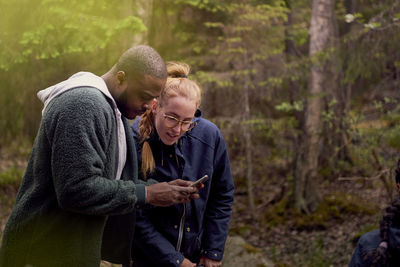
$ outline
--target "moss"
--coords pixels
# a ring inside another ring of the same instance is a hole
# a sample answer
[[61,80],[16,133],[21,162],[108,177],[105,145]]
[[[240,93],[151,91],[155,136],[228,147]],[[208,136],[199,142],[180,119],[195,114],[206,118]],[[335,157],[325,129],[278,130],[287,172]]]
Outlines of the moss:
[[261,249],[258,248],[246,243],[242,244],[240,246],[245,249],[247,253],[253,254],[257,254],[261,253]]
[[314,213],[310,214],[305,214],[298,212],[289,206],[289,202],[286,198],[279,202],[264,213],[262,218],[263,224],[272,227],[280,225],[289,224],[294,228],[300,230],[316,230],[314,229],[322,230],[327,229],[331,224],[344,221],[348,215],[371,215],[376,213],[380,209],[376,206],[364,203],[361,199],[353,195],[339,192],[331,194],[325,196]]
[[230,234],[235,235],[239,235],[243,237],[247,237],[251,232],[251,227],[245,224],[241,224],[235,227],[230,227],[229,232]]
[[281,200],[271,207],[265,212],[264,213],[261,219],[261,223],[262,225],[266,225],[271,228],[272,228],[285,223],[289,218],[288,217],[288,213],[291,213],[290,210],[288,198],[286,197]]
[[394,148],[398,150],[400,149],[400,135],[398,129],[400,127],[394,127],[396,128],[386,131],[386,133],[384,137],[386,141],[386,142],[389,146]]
[[303,248],[303,250],[301,254],[302,256],[300,260],[300,261],[304,263],[305,264],[301,264],[301,266],[307,266],[320,267],[331,266],[331,258],[332,256],[325,254],[323,248],[322,237],[320,237],[317,241],[313,242],[308,246]]
[[339,213],[339,215],[344,213],[347,214],[356,214],[356,215],[360,214],[371,215],[376,213],[378,209],[377,205],[373,205],[365,203],[358,197],[350,194],[338,192],[338,193],[329,194],[325,197],[323,202],[319,209],[322,210],[326,208],[332,210],[332,209]]
[[327,229],[332,221],[339,222],[343,222],[348,215],[370,215],[374,214],[378,211],[378,207],[373,205],[368,205],[364,203],[357,197],[350,194],[342,193],[341,192],[326,195],[315,212],[309,215],[305,215],[297,217],[295,221],[295,227],[298,229],[310,230],[315,229]]
[[296,218],[294,223],[294,227],[299,230],[324,230],[328,228],[328,219],[330,218],[325,215],[327,214],[316,213],[314,214],[301,216]]

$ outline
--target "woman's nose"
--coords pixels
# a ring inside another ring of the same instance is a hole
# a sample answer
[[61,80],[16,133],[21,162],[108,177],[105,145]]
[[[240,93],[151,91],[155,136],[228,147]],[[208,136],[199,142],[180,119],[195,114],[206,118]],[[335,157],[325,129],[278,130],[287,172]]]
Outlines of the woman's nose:
[[180,133],[181,131],[181,124],[179,123],[171,129],[173,130],[173,131],[177,133]]

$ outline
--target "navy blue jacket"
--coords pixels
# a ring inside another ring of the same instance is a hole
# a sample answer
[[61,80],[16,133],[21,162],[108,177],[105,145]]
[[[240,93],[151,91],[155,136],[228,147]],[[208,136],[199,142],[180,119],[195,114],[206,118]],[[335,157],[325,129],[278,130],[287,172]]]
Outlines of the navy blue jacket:
[[[156,171],[146,177],[163,182],[167,182],[178,178],[194,181],[207,174],[210,178],[199,191],[200,198],[185,204],[178,204],[168,207],[159,207],[137,211],[137,217],[134,241],[134,263],[138,266],[180,266],[185,257],[196,263],[202,255],[215,260],[222,260],[232,210],[234,187],[225,142],[218,128],[208,120],[201,118],[201,114],[198,109],[195,119],[197,126],[182,136],[175,145],[170,146],[164,145],[156,133],[149,141],[154,157],[156,165]],[[135,120],[132,127],[137,147],[139,166],[141,166],[141,145],[138,139],[138,130],[139,120]]]
[[[352,258],[348,266],[351,267],[367,267],[372,266],[372,262],[368,259],[364,259],[364,255],[372,250],[377,248],[381,242],[380,233],[379,229],[365,233],[361,236],[353,253]],[[399,266],[400,259],[399,255],[400,245],[400,229],[398,226],[394,227],[389,227],[388,240],[388,249],[393,250],[391,254],[392,254],[391,264],[387,266]]]

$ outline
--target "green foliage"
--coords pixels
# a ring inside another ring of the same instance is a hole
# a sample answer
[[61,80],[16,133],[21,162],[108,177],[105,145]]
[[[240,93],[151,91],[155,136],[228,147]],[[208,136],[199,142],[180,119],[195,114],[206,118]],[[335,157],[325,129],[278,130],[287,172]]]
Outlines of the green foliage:
[[17,188],[21,182],[24,171],[24,169],[21,169],[13,167],[9,169],[1,172],[0,173],[0,187],[7,186],[12,186]]
[[[369,86],[373,87],[381,78],[388,74],[387,69],[388,64],[397,59],[398,51],[396,44],[399,40],[398,28],[400,27],[400,21],[396,18],[399,8],[399,4],[392,1],[381,1],[378,3],[374,2],[373,5],[361,5],[359,12],[352,14],[352,20],[347,23],[352,23],[352,30],[348,35],[344,37],[342,55],[344,75],[343,84],[353,84],[357,79],[362,78],[370,81]],[[391,38],[385,38],[385,36],[391,36]]]
[[134,11],[127,3],[115,5],[113,1],[75,0],[68,1],[62,0],[21,0],[11,1],[0,0],[0,9],[2,13],[0,20],[0,88],[2,95],[0,99],[0,127],[3,131],[0,137],[0,147],[7,146],[10,140],[28,138],[33,141],[40,119],[41,104],[36,97],[37,91],[57,82],[64,80],[74,73],[83,70],[87,70],[100,75],[114,64],[117,58],[124,50],[130,46],[134,35],[143,32],[146,28],[140,19],[133,15]]
[[0,51],[0,69],[7,70],[14,64],[27,62],[33,59],[40,60],[60,57],[62,55],[76,53],[90,53],[108,46],[110,42],[114,41],[121,32],[133,34],[146,30],[141,20],[134,16],[122,16],[122,9],[109,1],[94,1],[90,0],[82,1],[44,0],[17,0],[12,3],[5,1],[0,1],[0,8],[3,14],[0,19],[0,37],[2,49]]
[[351,113],[347,118],[347,124],[350,126],[346,130],[350,140],[348,147],[348,155],[352,161],[348,162],[339,162],[338,168],[342,170],[342,173],[355,173],[355,175],[359,175],[367,177],[373,177],[383,169],[390,169],[394,168],[400,149],[399,143],[400,139],[399,135],[400,107],[398,104],[399,99],[389,98],[385,98],[380,101],[374,101],[373,110],[376,114],[374,119],[367,119],[357,113]]
[[298,266],[311,266],[320,267],[331,266],[332,261],[331,256],[327,255],[323,252],[323,248],[322,237],[312,243],[310,247],[304,247],[302,252],[302,256],[304,263]]
[[302,101],[296,101],[292,104],[287,102],[283,102],[280,104],[275,106],[276,110],[281,111],[287,112],[296,111],[302,111],[304,107]]
[[[385,97],[382,102],[378,105],[383,115],[381,119],[386,129],[383,134],[383,139],[388,146],[400,151],[400,107],[399,100],[393,98]],[[394,108],[388,110],[385,106],[393,106],[394,104]]]
[[397,126],[387,132],[385,138],[387,143],[390,147],[394,148],[398,151],[400,151],[400,125],[395,125]]
[[178,4],[185,4],[196,8],[201,10],[203,9],[214,13],[223,9],[224,9],[224,1],[219,1],[201,0],[175,0],[175,3]]

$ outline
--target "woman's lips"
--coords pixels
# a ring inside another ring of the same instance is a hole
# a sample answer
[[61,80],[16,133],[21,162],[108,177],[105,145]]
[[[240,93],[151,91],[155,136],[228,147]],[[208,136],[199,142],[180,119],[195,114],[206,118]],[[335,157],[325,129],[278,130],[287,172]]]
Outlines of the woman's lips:
[[165,134],[167,135],[168,139],[173,140],[177,139],[179,136],[179,135],[172,134],[170,133]]

